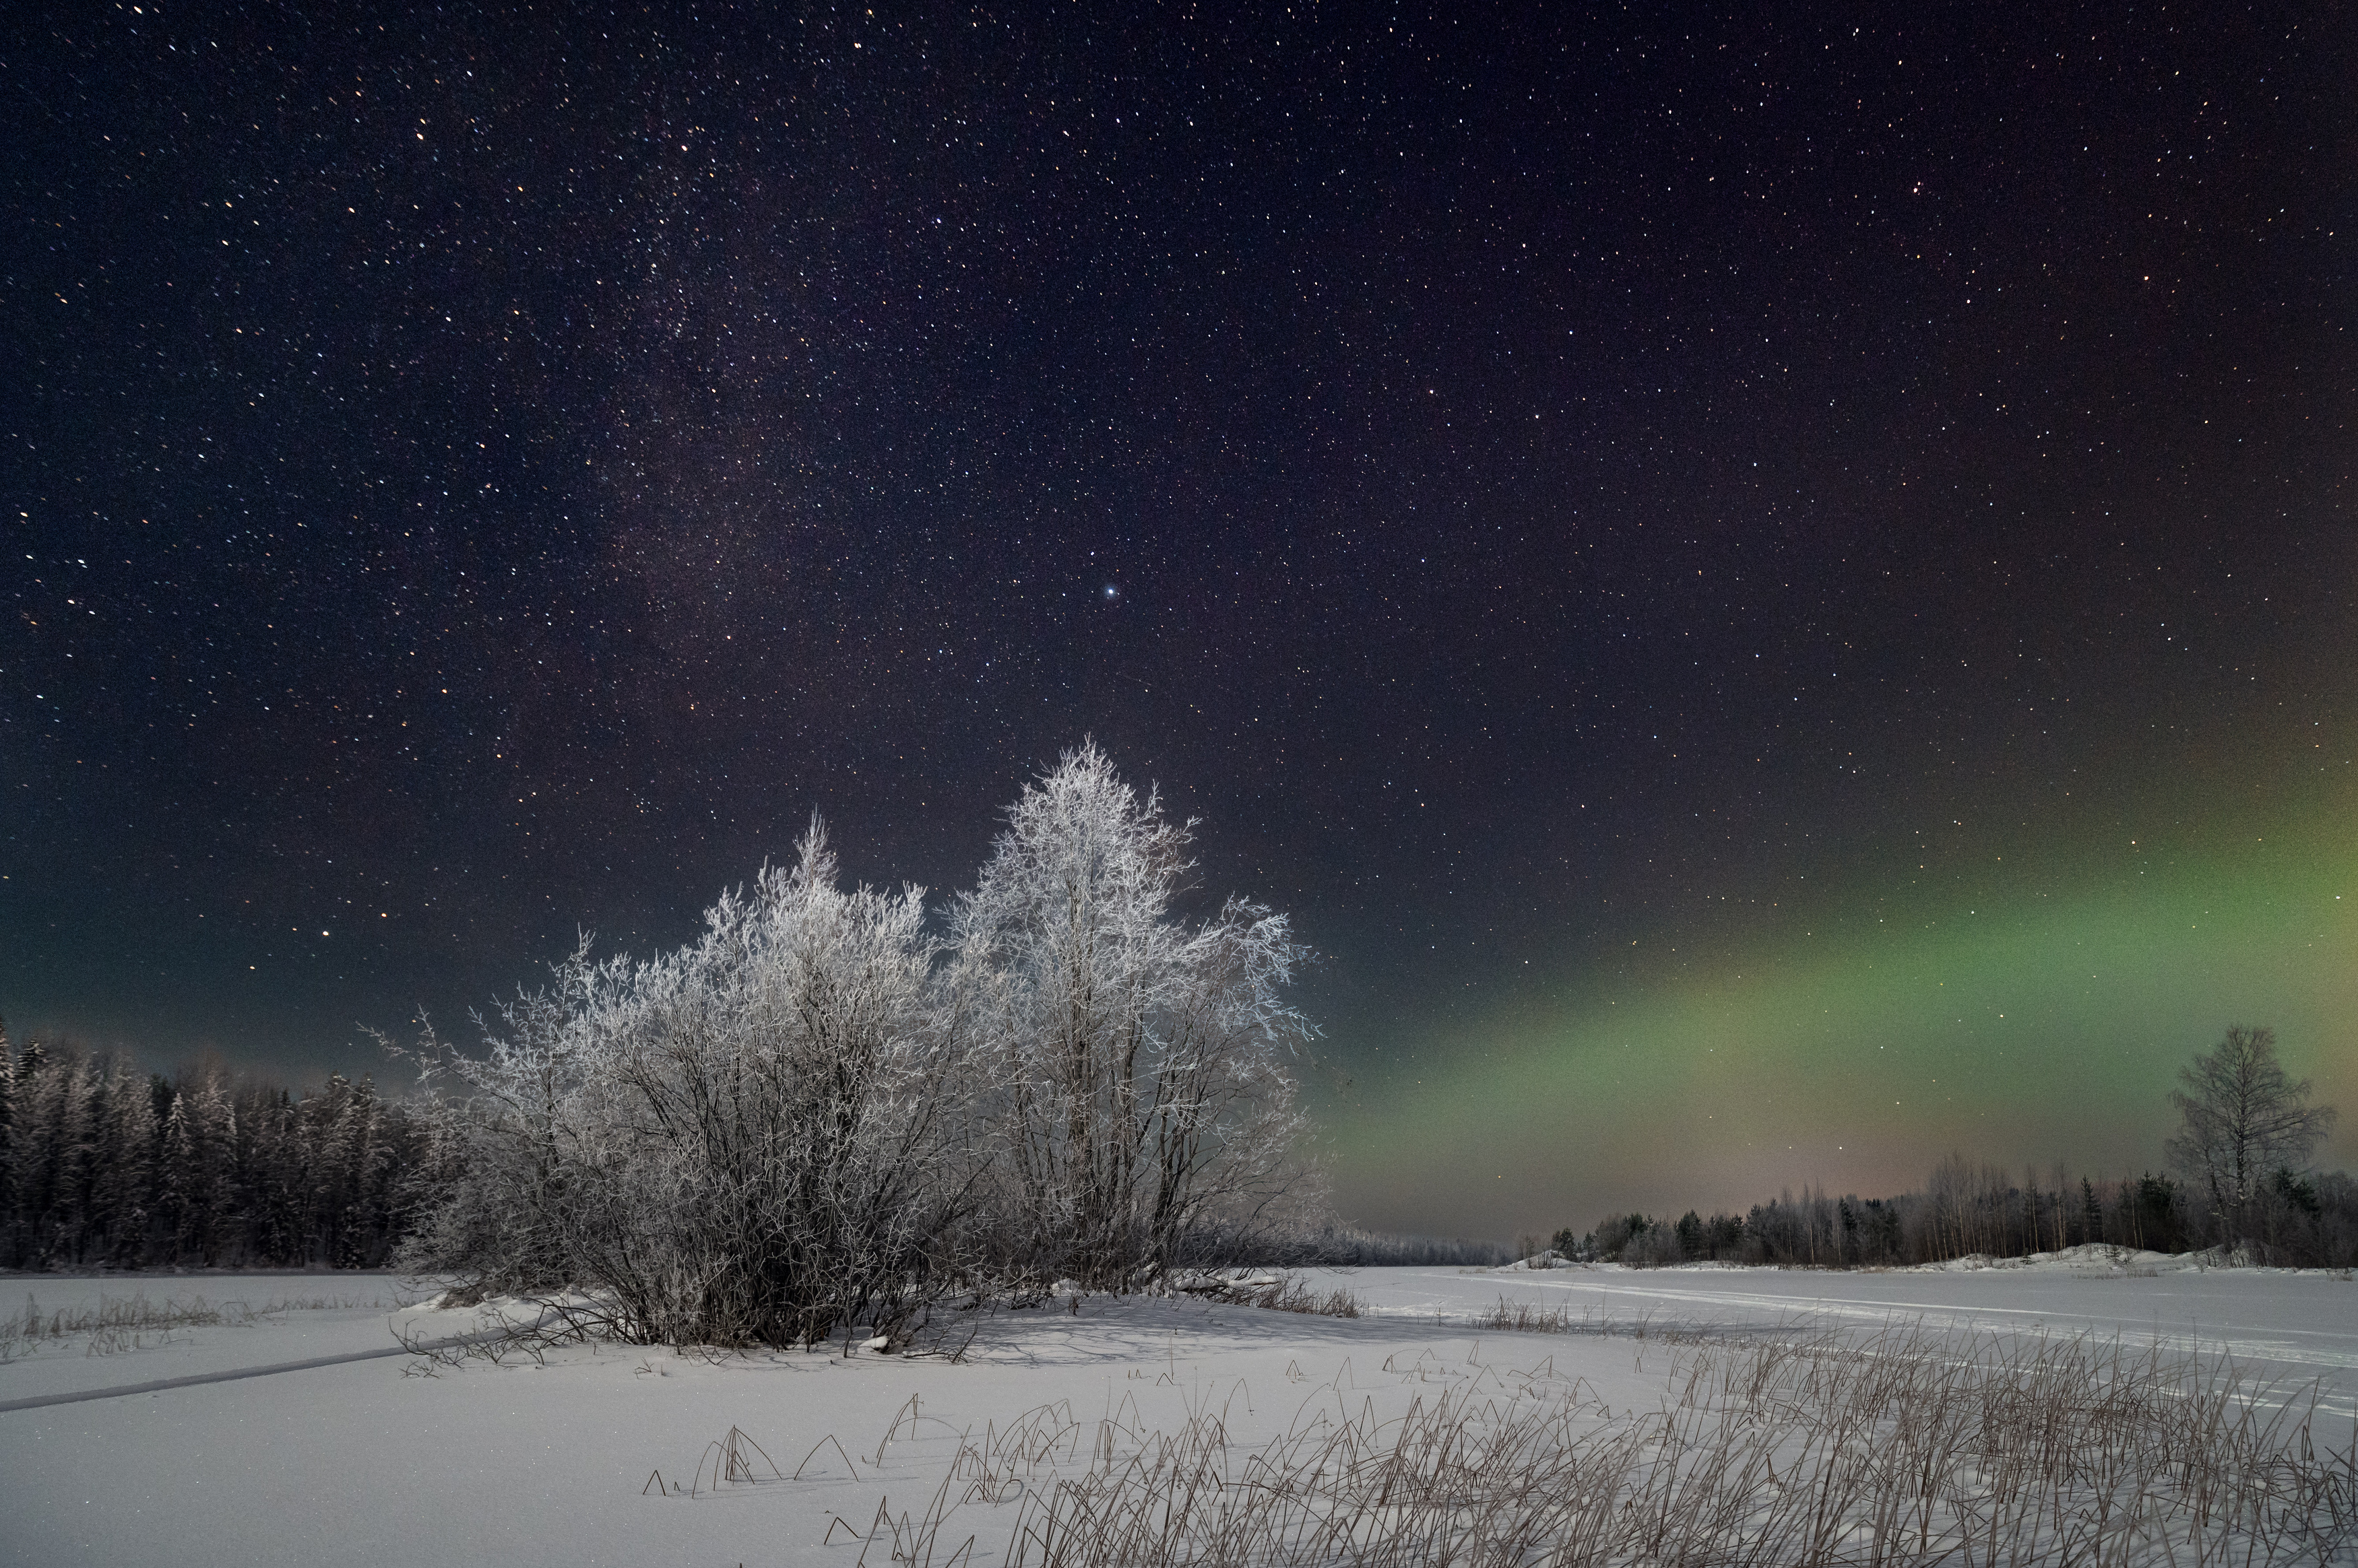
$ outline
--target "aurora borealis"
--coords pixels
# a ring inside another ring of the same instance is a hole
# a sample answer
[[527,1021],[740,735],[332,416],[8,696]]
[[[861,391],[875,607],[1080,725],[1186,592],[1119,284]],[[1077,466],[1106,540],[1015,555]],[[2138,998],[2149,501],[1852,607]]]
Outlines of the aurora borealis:
[[593,930],[606,946],[666,946],[822,811],[854,876],[955,891],[1026,776],[1087,734],[1201,826],[1202,886],[1269,899],[1319,953],[1301,999],[1327,1032],[1307,1075],[1347,1217],[1380,1227],[1499,1236],[1823,1185],[1869,1193],[1914,1185],[1942,1153],[2113,1175],[2159,1166],[2172,1072],[2231,1022],[2265,1023],[2344,1117],[2320,1161],[2358,1165],[2357,217],[2347,27],[2116,5],[1996,15],[1302,10],[1234,18],[1179,8],[532,14],[451,6],[396,35],[268,7],[226,18],[150,6],[12,22],[0,388],[0,1016],[166,1066],[203,1049],[289,1077],[385,1069],[362,1030],[463,1018]]
[[[1988,876],[1977,887],[1902,903],[1833,899],[1753,940],[1724,939],[1682,964],[1617,977],[1561,1009],[1524,1004],[1474,1022],[1435,1053],[1413,1093],[1394,1083],[1371,1092],[1346,1140],[1346,1165],[1418,1224],[1443,1225],[1450,1215],[1412,1175],[1478,1148],[1509,1185],[1497,1208],[1528,1232],[1665,1201],[1742,1208],[1781,1185],[1877,1194],[1912,1188],[1943,1152],[2104,1177],[2162,1168],[2158,1144],[2171,1118],[2161,1091],[2212,1018],[2269,1017],[2299,1047],[2294,1058],[2327,1103],[2358,1104],[2358,1054],[2342,1048],[2358,1007],[2358,849],[2349,827],[2357,801],[2346,776],[2308,792],[2282,819],[2241,821],[2218,838],[2180,831],[2083,856],[2045,887]],[[1682,1180],[1664,1182],[1665,1146],[1676,1150]]]

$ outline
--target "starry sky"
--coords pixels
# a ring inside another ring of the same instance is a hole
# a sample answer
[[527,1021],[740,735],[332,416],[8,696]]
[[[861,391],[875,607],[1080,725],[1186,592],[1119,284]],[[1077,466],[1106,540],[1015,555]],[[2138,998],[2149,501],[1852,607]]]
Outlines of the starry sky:
[[1898,1191],[1945,1152],[2115,1174],[2158,1165],[2172,1071],[2232,1022],[2265,1022],[2345,1119],[2323,1162],[2358,1163],[2358,371],[2353,33],[2334,9],[2210,7],[446,7],[404,14],[164,5],[8,17],[0,385],[0,1015],[166,1066],[208,1048],[293,1079],[384,1067],[359,1028],[464,1020],[593,929],[605,947],[667,946],[821,811],[854,877],[963,886],[1022,782],[1087,734],[1200,827],[1202,883],[1283,907],[1320,956],[1299,994],[1326,1033],[1306,1073],[1345,1214],[1376,1227],[1498,1236],[1814,1185]]

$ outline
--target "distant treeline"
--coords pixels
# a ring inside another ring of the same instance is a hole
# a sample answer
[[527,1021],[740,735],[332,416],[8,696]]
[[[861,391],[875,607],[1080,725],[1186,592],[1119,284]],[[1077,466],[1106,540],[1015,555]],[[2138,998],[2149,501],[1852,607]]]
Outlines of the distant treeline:
[[[1878,1199],[1802,1189],[1798,1199],[1790,1190],[1744,1214],[1689,1212],[1674,1221],[1637,1214],[1611,1216],[1584,1235],[1567,1227],[1553,1236],[1552,1247],[1568,1258],[1649,1265],[1700,1260],[1839,1267],[1908,1265],[1979,1255],[2013,1259],[2090,1243],[2176,1254],[2225,1245],[2223,1227],[2194,1191],[2166,1175],[2067,1180],[2060,1167],[2045,1178],[1952,1155],[1938,1164],[1922,1190]],[[2241,1216],[2233,1261],[2267,1265],[2348,1268],[2358,1264],[2358,1181],[2342,1172],[2303,1175],[2278,1169],[2261,1184]]]
[[1446,1238],[1372,1232],[1351,1226],[1330,1222],[1293,1232],[1264,1230],[1228,1238],[1211,1236],[1184,1260],[1192,1266],[1359,1267],[1486,1267],[1512,1261],[1516,1254],[1504,1242],[1464,1238]]
[[70,1045],[32,1042],[14,1052],[0,1029],[0,1266],[29,1269],[179,1267],[373,1267],[384,1265],[406,1227],[424,1142],[402,1106],[381,1099],[371,1081],[335,1077],[297,1096],[273,1083],[203,1065],[169,1079]]
[[1305,1239],[1302,1262],[1325,1267],[1489,1266],[1512,1261],[1513,1252],[1502,1243],[1463,1238],[1450,1238],[1380,1234],[1344,1226],[1328,1226]]

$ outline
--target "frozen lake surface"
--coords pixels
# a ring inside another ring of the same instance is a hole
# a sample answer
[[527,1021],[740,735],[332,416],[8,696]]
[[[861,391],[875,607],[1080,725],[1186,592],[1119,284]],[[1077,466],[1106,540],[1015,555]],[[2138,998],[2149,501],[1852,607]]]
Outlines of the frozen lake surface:
[[[1341,1320],[1188,1301],[1096,1299],[984,1317],[964,1362],[838,1354],[699,1357],[607,1346],[448,1368],[395,1357],[135,1396],[0,1412],[0,1467],[9,1501],[0,1563],[854,1563],[850,1526],[925,1508],[959,1439],[1052,1404],[1073,1422],[1125,1433],[1171,1430],[1210,1410],[1241,1444],[1447,1388],[1528,1388],[1531,1379],[1572,1380],[1610,1408],[1650,1408],[1664,1400],[1668,1330],[1753,1340],[1831,1328],[1860,1333],[1895,1319],[1959,1339],[2086,1334],[2128,1345],[2225,1351],[2259,1377],[2322,1386],[2332,1442],[2345,1442],[2358,1388],[2358,1284],[2325,1274],[2193,1270],[2147,1259],[2123,1268],[2085,1256],[2025,1267],[1875,1273],[1729,1269],[1311,1271],[1311,1285],[1358,1292],[1368,1315]],[[87,1341],[45,1342],[0,1368],[0,1400],[386,1347],[398,1331],[440,1336],[475,1327],[476,1314],[421,1307],[417,1288],[387,1275],[7,1279],[0,1303],[35,1296],[44,1312],[129,1298],[243,1303],[228,1323],[151,1334],[141,1347],[92,1355]],[[709,1489],[714,1445],[736,1428],[793,1479]],[[1504,1298],[1615,1334],[1508,1334],[1472,1327]],[[995,1561],[988,1509],[957,1524],[983,1537],[976,1560]],[[652,1492],[653,1473],[699,1496]]]
[[2229,1355],[2264,1377],[2303,1383],[2318,1379],[2331,1391],[2326,1405],[2349,1419],[2358,1392],[2358,1282],[2327,1271],[2211,1270],[2152,1253],[2113,1263],[2092,1249],[2057,1257],[1984,1266],[1845,1271],[1697,1266],[1641,1270],[1577,1266],[1544,1271],[1365,1271],[1369,1298],[1382,1314],[1468,1316],[1508,1298],[1570,1308],[1613,1323],[1755,1328],[1860,1325],[1902,1318],[1955,1333],[2085,1333],[2134,1345]]

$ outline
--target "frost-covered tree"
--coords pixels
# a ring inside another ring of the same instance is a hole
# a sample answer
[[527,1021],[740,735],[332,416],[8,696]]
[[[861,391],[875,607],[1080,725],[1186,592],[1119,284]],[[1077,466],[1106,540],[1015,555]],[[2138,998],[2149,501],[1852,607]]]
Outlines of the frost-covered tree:
[[0,1020],[0,1267],[14,1261],[16,1213],[16,1193],[15,1173],[16,1133],[16,1061],[8,1041],[5,1020]]
[[178,1261],[187,1244],[193,1172],[190,1127],[186,1094],[174,1091],[158,1131],[155,1190],[155,1203],[161,1237],[161,1249],[165,1256]]
[[552,987],[522,993],[498,1009],[496,1028],[486,1028],[484,1057],[471,1060],[446,1048],[427,1023],[417,1054],[428,1099],[424,1114],[430,1145],[424,1179],[434,1197],[406,1254],[414,1266],[463,1274],[483,1292],[530,1292],[559,1289],[574,1279],[565,1212],[568,1162],[575,1162],[593,1070],[581,1022],[599,982],[585,943],[557,968]]
[[321,1132],[331,1179],[321,1186],[326,1201],[321,1227],[329,1261],[335,1267],[364,1267],[379,1260],[392,1219],[386,1178],[398,1158],[394,1141],[398,1132],[398,1120],[379,1098],[373,1079],[365,1075],[344,1093],[332,1109]]
[[430,1050],[428,1073],[449,1089],[434,1126],[447,1190],[406,1255],[416,1266],[465,1271],[487,1290],[593,1285],[611,1296],[622,1332],[642,1341],[808,1344],[855,1320],[892,1332],[959,1272],[952,1243],[974,1188],[970,1048],[928,994],[933,957],[920,892],[841,891],[822,827],[814,821],[792,870],[765,869],[748,893],[728,892],[708,911],[701,940],[652,960],[590,963],[585,949],[558,968],[554,986],[508,1005],[481,1059]]
[[2299,1172],[2334,1119],[2333,1108],[2309,1105],[2310,1082],[2289,1080],[2277,1057],[2272,1029],[2231,1025],[2220,1044],[2180,1071],[2181,1087],[2169,1097],[2181,1116],[2181,1131],[2166,1145],[2172,1162],[2201,1186],[2227,1243],[2242,1241],[2246,1212],[2264,1183],[2278,1170]]
[[93,1164],[90,1216],[91,1243],[87,1260],[103,1260],[123,1266],[137,1266],[146,1254],[151,1214],[153,1156],[156,1134],[152,1092],[146,1076],[119,1059],[106,1075],[93,1103]]
[[310,1240],[321,1260],[333,1267],[362,1267],[377,1260],[384,1225],[381,1177],[393,1154],[385,1141],[386,1118],[372,1080],[364,1076],[356,1083],[334,1073],[316,1096],[306,1096],[301,1109],[309,1169]]
[[233,1228],[242,1210],[236,1181],[239,1132],[236,1107],[221,1078],[212,1075],[200,1083],[193,1095],[182,1092],[189,1109],[189,1163],[181,1244],[183,1260],[210,1266],[227,1260],[233,1245]]
[[18,1107],[22,1130],[15,1150],[16,1184],[19,1195],[18,1261],[37,1266],[79,1260],[89,1213],[89,1181],[92,1162],[91,1110],[96,1072],[80,1050],[48,1051],[37,1041],[28,1045],[20,1064],[25,1069]]
[[383,1263],[406,1218],[405,1197],[414,1185],[419,1139],[404,1108],[380,1099],[368,1078],[353,1084],[338,1077],[298,1098],[277,1086],[252,1078],[233,1079],[219,1062],[199,1063],[172,1081],[138,1071],[127,1058],[92,1055],[71,1045],[32,1042],[5,1068],[6,1139],[0,1141],[0,1266],[250,1264],[373,1266]]
[[1021,794],[975,889],[954,905],[952,992],[960,1027],[988,1043],[993,1069],[1002,1248],[1020,1262],[1074,1277],[1088,1289],[1126,1290],[1169,1268],[1190,1233],[1206,1226],[1249,1227],[1302,1179],[1294,1148],[1302,1128],[1286,1057],[1313,1031],[1281,994],[1303,954],[1283,914],[1233,896],[1202,924],[1187,924],[1175,908],[1192,867],[1186,854],[1194,824],[1170,821],[1152,792],[1141,800],[1094,743],[1085,743]]

